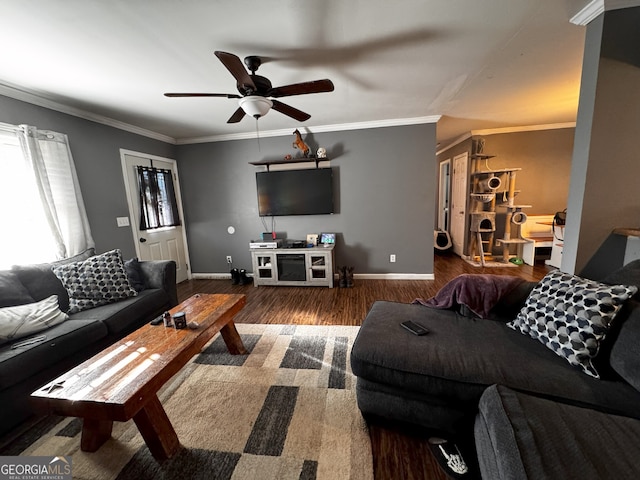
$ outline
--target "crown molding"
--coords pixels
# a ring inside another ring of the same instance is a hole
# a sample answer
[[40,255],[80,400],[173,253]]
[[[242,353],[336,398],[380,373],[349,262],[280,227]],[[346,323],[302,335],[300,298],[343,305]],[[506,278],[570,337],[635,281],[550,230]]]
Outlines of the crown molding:
[[436,156],[441,154],[459,144],[471,138],[472,134],[471,132],[467,132],[453,140],[448,144],[442,148],[437,150],[436,152]]
[[565,122],[563,123],[547,124],[511,127],[472,130],[470,135],[489,135],[509,133],[513,133],[544,130],[551,130],[569,128],[573,128],[576,126],[576,122]]
[[[39,95],[11,85],[0,83],[0,94],[18,100],[105,125],[168,143],[177,145],[251,139],[259,137],[256,132],[217,135],[178,139],[84,110],[62,104],[45,98]],[[318,126],[312,127],[314,133],[364,129],[432,123],[437,123],[441,117],[440,115],[396,119]],[[268,137],[287,136],[291,134],[291,129],[282,129],[259,132],[261,138]],[[304,127],[309,132],[312,128]]]
[[155,132],[107,117],[84,110],[69,106],[47,99],[36,94],[10,85],[0,83],[0,94],[11,98],[42,107],[84,119],[139,135],[155,139],[166,143],[175,144],[176,140],[172,137]]
[[570,19],[570,22],[576,25],[585,26],[587,25],[597,17],[606,11],[635,7],[640,6],[640,1],[636,0],[592,0],[586,5]]
[[471,130],[470,132],[466,133],[455,139],[446,146],[440,149],[435,154],[439,155],[444,152],[476,135],[483,136],[502,134],[525,132],[533,131],[550,130],[569,128],[573,128],[576,126],[576,122],[563,122],[565,123],[546,124],[523,126]]
[[[312,126],[299,128],[301,130],[306,129],[307,133],[317,133],[341,131],[391,127],[433,123],[437,123],[441,117],[440,115],[429,116],[361,122],[340,124]],[[175,144],[181,145],[185,144],[208,143],[225,141],[253,139],[258,137],[257,132],[248,132],[244,133],[215,135],[208,136],[178,139]],[[286,136],[291,136],[291,128],[274,130],[260,131],[259,138]]]

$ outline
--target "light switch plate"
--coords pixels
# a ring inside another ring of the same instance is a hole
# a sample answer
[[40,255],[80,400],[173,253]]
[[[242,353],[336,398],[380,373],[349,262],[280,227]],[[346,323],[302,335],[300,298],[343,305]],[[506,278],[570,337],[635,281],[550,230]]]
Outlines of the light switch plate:
[[130,225],[129,221],[129,217],[117,217],[117,223],[118,227],[125,227]]

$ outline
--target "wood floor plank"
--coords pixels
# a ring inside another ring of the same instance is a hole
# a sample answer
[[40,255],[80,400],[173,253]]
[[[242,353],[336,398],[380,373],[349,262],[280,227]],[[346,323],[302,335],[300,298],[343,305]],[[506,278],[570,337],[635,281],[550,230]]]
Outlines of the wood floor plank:
[[[518,276],[528,281],[538,281],[552,268],[539,263],[534,266],[523,265],[515,267],[474,267],[455,255],[437,255],[434,260],[434,280],[366,280],[356,278],[353,288],[291,287],[277,287],[245,285],[232,285],[230,280],[192,280],[180,283],[178,287],[179,302],[196,293],[244,293],[247,297],[247,303],[244,309],[235,316],[235,323],[296,324],[315,325],[360,325],[374,301],[383,300],[407,303],[417,298],[429,298],[450,280],[461,274],[470,273],[504,274]],[[370,431],[374,460],[375,480],[445,480],[449,478],[439,466],[432,454],[426,439],[415,434],[407,434],[377,425],[372,425]]]

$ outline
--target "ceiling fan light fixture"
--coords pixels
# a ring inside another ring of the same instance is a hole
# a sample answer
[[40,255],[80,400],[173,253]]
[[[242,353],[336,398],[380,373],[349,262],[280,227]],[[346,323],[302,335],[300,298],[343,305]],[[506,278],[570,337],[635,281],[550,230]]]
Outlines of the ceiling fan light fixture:
[[264,97],[258,96],[247,96],[239,99],[239,104],[246,114],[250,116],[255,118],[259,118],[267,114],[270,109],[273,105],[272,101]]

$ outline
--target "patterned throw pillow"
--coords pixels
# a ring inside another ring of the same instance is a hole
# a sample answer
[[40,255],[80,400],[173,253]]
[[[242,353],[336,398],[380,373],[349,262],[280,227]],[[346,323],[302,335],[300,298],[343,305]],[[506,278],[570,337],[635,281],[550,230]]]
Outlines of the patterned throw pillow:
[[607,285],[555,270],[546,275],[531,292],[517,318],[506,325],[538,340],[558,355],[565,358],[572,365],[580,367],[584,372],[596,378],[601,378],[591,361],[598,353],[601,343],[610,327],[612,321],[624,302],[637,292],[637,286]]
[[73,313],[92,308],[105,304],[115,302],[138,294],[131,286],[126,273],[120,249],[116,249],[105,253],[91,257],[83,261],[63,265],[53,266],[52,270],[61,281],[68,293],[70,306],[69,313]]

